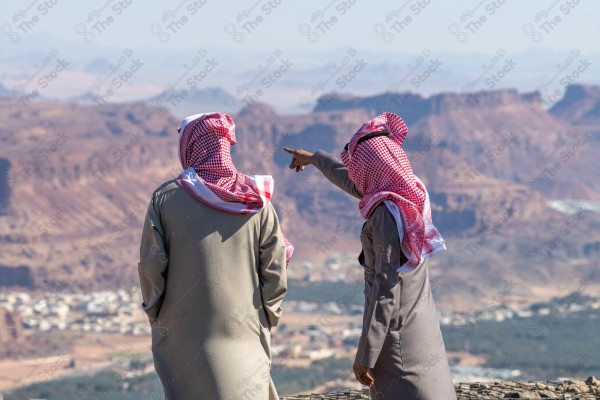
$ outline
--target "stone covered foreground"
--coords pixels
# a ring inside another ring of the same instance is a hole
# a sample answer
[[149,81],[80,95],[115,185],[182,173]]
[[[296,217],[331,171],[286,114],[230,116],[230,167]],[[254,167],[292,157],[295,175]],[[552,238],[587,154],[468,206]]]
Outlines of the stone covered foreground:
[[[584,381],[572,379],[559,382],[542,381],[538,382],[524,382],[500,381],[485,383],[459,383],[455,384],[458,400],[479,400],[516,398],[521,399],[600,399],[600,381],[593,376]],[[370,398],[367,390],[351,390],[335,393],[301,395],[284,397],[283,400],[338,399],[358,400]]]

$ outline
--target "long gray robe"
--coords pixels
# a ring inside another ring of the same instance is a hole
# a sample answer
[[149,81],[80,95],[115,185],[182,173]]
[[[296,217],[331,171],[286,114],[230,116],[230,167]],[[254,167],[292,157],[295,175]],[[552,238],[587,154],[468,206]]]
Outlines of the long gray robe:
[[143,230],[138,268],[144,302],[142,306],[152,324],[152,348],[155,368],[162,382],[167,400],[228,399],[278,399],[270,374],[271,356],[270,349],[270,328],[278,323],[282,311],[281,304],[287,289],[284,241],[274,209],[270,204],[258,213],[242,215],[231,214],[214,209],[194,199],[175,181],[168,181],[155,191],[148,209]]
[[[355,361],[369,368],[375,382],[371,389],[372,399],[399,400],[455,400],[456,396],[429,282],[427,263],[410,272],[396,272],[397,268],[408,260],[401,251],[396,220],[383,202],[374,211],[362,228],[361,235],[362,251],[360,261],[364,269],[365,283],[365,305],[363,317],[363,326]],[[343,163],[323,151],[317,151],[313,157],[313,163],[332,183],[359,199],[363,195],[353,184]]]

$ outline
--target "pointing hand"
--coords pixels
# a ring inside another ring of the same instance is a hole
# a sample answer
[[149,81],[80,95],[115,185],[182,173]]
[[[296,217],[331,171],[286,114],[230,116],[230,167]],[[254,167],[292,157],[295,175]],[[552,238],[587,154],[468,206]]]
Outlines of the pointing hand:
[[305,166],[312,164],[312,158],[313,154],[304,150],[297,150],[284,147],[283,150],[292,155],[292,159],[289,168],[292,169],[296,168],[296,173],[304,170]]

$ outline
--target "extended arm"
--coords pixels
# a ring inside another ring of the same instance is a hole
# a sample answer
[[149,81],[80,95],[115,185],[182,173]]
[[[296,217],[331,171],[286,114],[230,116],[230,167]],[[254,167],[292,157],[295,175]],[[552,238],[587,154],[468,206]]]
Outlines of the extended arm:
[[303,170],[306,165],[312,164],[323,173],[324,176],[334,184],[346,192],[360,199],[364,196],[355,186],[348,176],[348,171],[341,161],[330,154],[321,150],[313,154],[303,150],[296,150],[284,148],[285,151],[292,155],[292,161],[289,168],[295,168],[297,172]]
[[321,171],[326,178],[341,189],[357,198],[361,199],[363,195],[355,186],[348,176],[348,171],[342,162],[330,154],[321,150],[320,150],[312,155],[312,162],[315,167]]
[[376,210],[368,221],[372,235],[372,250],[375,254],[374,261],[375,276],[373,280],[371,290],[363,320],[363,327],[355,362],[370,368],[374,367],[383,346],[386,337],[389,331],[395,308],[399,302],[399,286],[397,269],[401,262],[402,254],[397,236],[389,234],[397,230],[396,223],[392,215],[385,208]]
[[269,204],[262,212],[261,218],[260,241],[260,281],[263,304],[270,326],[272,327],[277,325],[282,312],[281,305],[287,289],[286,262],[286,252],[283,234],[280,229],[278,218],[271,204]]
[[153,199],[150,203],[147,212],[144,225],[140,249],[140,260],[138,264],[138,269],[143,299],[142,307],[148,316],[151,322],[157,319],[162,303],[166,283],[165,279],[165,275],[168,265],[168,255],[165,250],[164,237],[164,233],[159,216],[155,208]]

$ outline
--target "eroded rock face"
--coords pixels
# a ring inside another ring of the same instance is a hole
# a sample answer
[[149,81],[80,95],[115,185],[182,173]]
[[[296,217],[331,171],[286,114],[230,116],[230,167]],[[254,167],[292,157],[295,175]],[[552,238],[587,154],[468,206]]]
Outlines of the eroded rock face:
[[23,341],[23,326],[21,317],[18,311],[10,311],[4,308],[0,308],[0,347],[7,348]]
[[16,267],[0,265],[0,287],[5,286],[11,286],[32,287],[34,282],[32,276],[31,269],[27,266],[21,265]]
[[0,158],[0,215],[7,214],[10,204],[10,196],[12,191],[9,178],[10,176],[10,167],[11,165],[9,160],[4,158]]
[[[288,170],[289,157],[280,147],[299,147],[313,152],[320,148],[337,156],[359,127],[382,111],[397,111],[409,124],[409,135],[403,144],[416,174],[426,183],[431,197],[433,220],[448,243],[449,251],[438,258],[446,284],[435,293],[440,302],[455,304],[466,296],[483,296],[481,271],[500,260],[526,301],[534,301],[528,291],[530,280],[544,277],[549,284],[563,278],[565,265],[576,259],[590,260],[585,270],[590,284],[600,282],[592,261],[599,250],[600,237],[592,213],[581,221],[570,216],[562,217],[547,205],[547,200],[569,197],[597,201],[600,195],[598,145],[597,134],[581,145],[568,124],[540,108],[532,112],[535,95],[520,96],[516,91],[506,90],[466,95],[450,92],[428,97],[407,93],[387,93],[371,97],[323,96],[315,112],[303,115],[279,115],[269,105],[252,104],[235,116],[237,143],[231,151],[238,170],[248,174],[271,174],[276,181],[273,201],[285,231],[296,248],[295,259],[321,266],[324,258],[331,253],[360,252],[359,234],[363,221],[358,212],[357,201],[330,184],[313,166],[300,174]],[[77,290],[102,289],[136,285],[139,237],[152,190],[181,173],[176,147],[178,118],[140,103],[97,106],[92,117],[75,105],[35,102],[23,110],[18,120],[0,108],[0,144],[5,160],[0,159],[0,172],[9,170],[12,183],[0,177],[0,208],[9,206],[8,213],[0,218],[0,287],[28,285],[32,279],[36,287]],[[539,264],[523,257],[523,245],[532,242]],[[564,242],[554,247],[555,236]]]
[[[67,340],[62,340],[58,341],[46,335],[40,335],[32,334],[30,330],[26,330],[20,313],[18,309],[8,309],[0,306],[0,360],[7,359],[20,359],[40,357],[46,357],[56,354],[64,354],[71,350],[69,348],[71,342]],[[61,358],[66,362],[70,361],[70,357],[62,356]]]
[[600,87],[588,85],[578,85],[569,85],[566,90],[564,97],[550,109],[550,113],[559,118],[572,121],[577,120],[580,122],[584,122],[593,120],[597,121],[599,119],[598,112],[600,109]]

